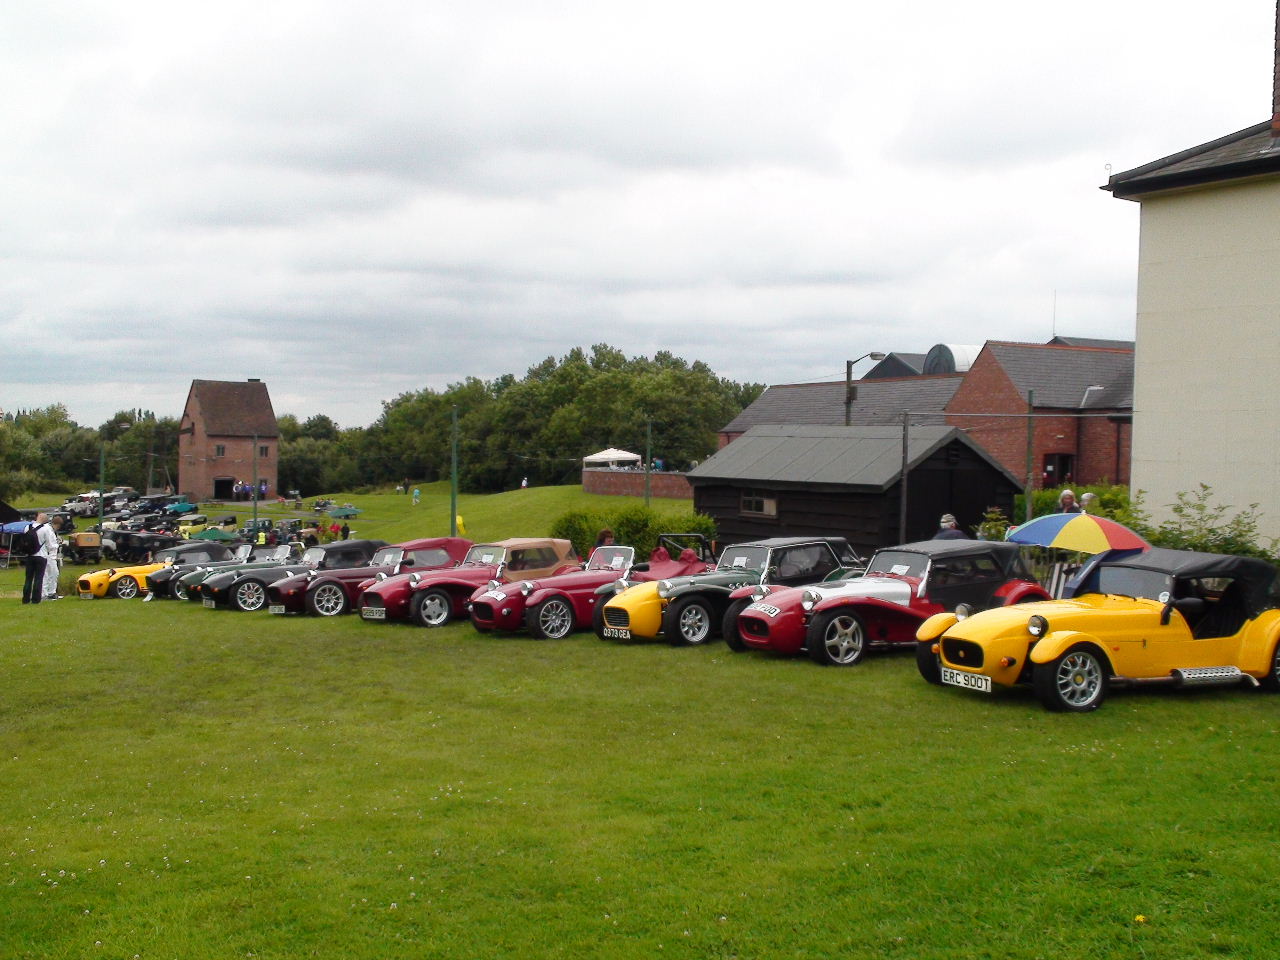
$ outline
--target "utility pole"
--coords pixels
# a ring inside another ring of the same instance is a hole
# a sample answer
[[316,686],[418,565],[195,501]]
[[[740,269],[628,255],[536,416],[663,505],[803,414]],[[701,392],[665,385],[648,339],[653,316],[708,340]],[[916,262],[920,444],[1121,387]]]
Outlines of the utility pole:
[[458,424],[457,405],[454,404],[451,411],[451,469],[450,476],[451,480],[450,517],[450,535],[454,537],[458,536],[457,511],[458,471]]
[[1025,521],[1031,521],[1033,514],[1033,491],[1034,487],[1033,476],[1034,418],[1034,390],[1030,389],[1028,394],[1026,437],[1026,486],[1024,491],[1025,509]]
[[908,499],[909,445],[909,411],[902,411],[902,438],[899,523],[899,543],[907,543],[907,511]]

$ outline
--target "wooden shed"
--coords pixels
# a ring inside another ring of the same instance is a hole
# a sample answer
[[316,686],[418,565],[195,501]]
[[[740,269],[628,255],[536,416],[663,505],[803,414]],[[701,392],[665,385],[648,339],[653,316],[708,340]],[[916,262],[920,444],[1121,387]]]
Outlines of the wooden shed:
[[938,528],[941,514],[953,513],[963,531],[971,533],[989,507],[998,507],[1012,517],[1014,496],[1022,490],[1019,481],[958,428],[936,424],[909,426],[906,432],[906,537],[899,534],[905,432],[901,426],[755,426],[686,475],[693,488],[695,509],[716,519],[722,542],[729,543],[770,536],[844,535],[864,554],[885,545],[928,539]]

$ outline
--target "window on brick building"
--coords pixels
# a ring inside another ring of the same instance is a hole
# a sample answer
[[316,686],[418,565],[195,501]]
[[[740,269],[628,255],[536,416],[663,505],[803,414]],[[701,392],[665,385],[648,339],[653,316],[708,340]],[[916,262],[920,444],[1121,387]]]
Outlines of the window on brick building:
[[259,447],[258,454],[259,458],[269,458],[269,446],[263,445]]
[[219,444],[215,445],[214,452],[215,457],[224,457],[226,454],[225,445]]

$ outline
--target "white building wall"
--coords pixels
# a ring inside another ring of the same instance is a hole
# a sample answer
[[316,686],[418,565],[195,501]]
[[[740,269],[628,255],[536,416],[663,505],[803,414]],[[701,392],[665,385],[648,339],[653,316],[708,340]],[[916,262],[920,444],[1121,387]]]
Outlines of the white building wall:
[[1280,419],[1280,177],[1250,183],[1213,187],[1141,200],[1132,471],[1132,488],[1144,491],[1146,507],[1158,520],[1177,494],[1205,483],[1213,487],[1214,501],[1240,509],[1259,503],[1264,538],[1280,537],[1280,444],[1276,429]]

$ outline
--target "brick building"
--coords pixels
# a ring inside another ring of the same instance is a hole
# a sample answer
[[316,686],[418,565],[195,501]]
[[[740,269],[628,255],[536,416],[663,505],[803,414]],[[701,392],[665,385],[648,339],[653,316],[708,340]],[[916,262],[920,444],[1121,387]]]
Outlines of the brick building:
[[183,411],[179,436],[179,490],[197,500],[231,500],[233,487],[238,482],[265,481],[268,496],[275,496],[278,472],[278,426],[266,386],[260,379],[244,381],[193,380]]
[[[1013,476],[1027,477],[1028,411],[1033,414],[1030,446],[1032,481],[1035,486],[1055,486],[1066,483],[1129,483],[1134,347],[1130,341],[1058,337],[1046,344],[988,342],[981,346],[936,345],[919,365],[925,374],[858,380],[847,408],[848,388],[844,381],[772,386],[718,433],[721,449],[753,426],[773,426],[900,425],[905,412],[913,426],[945,424],[962,430]],[[907,358],[884,370],[898,374],[919,359],[917,354],[888,355]]]
[[[1108,341],[1109,346],[1077,346],[1062,342],[1031,344],[992,341],[984,345],[946,408],[948,423],[964,430],[1011,473],[1026,478],[1029,446],[1033,479],[1037,486],[1052,487],[1066,484],[1129,483],[1134,355],[1132,343]],[[1029,445],[1027,412],[1033,413]],[[986,419],[980,414],[1000,414]]]

